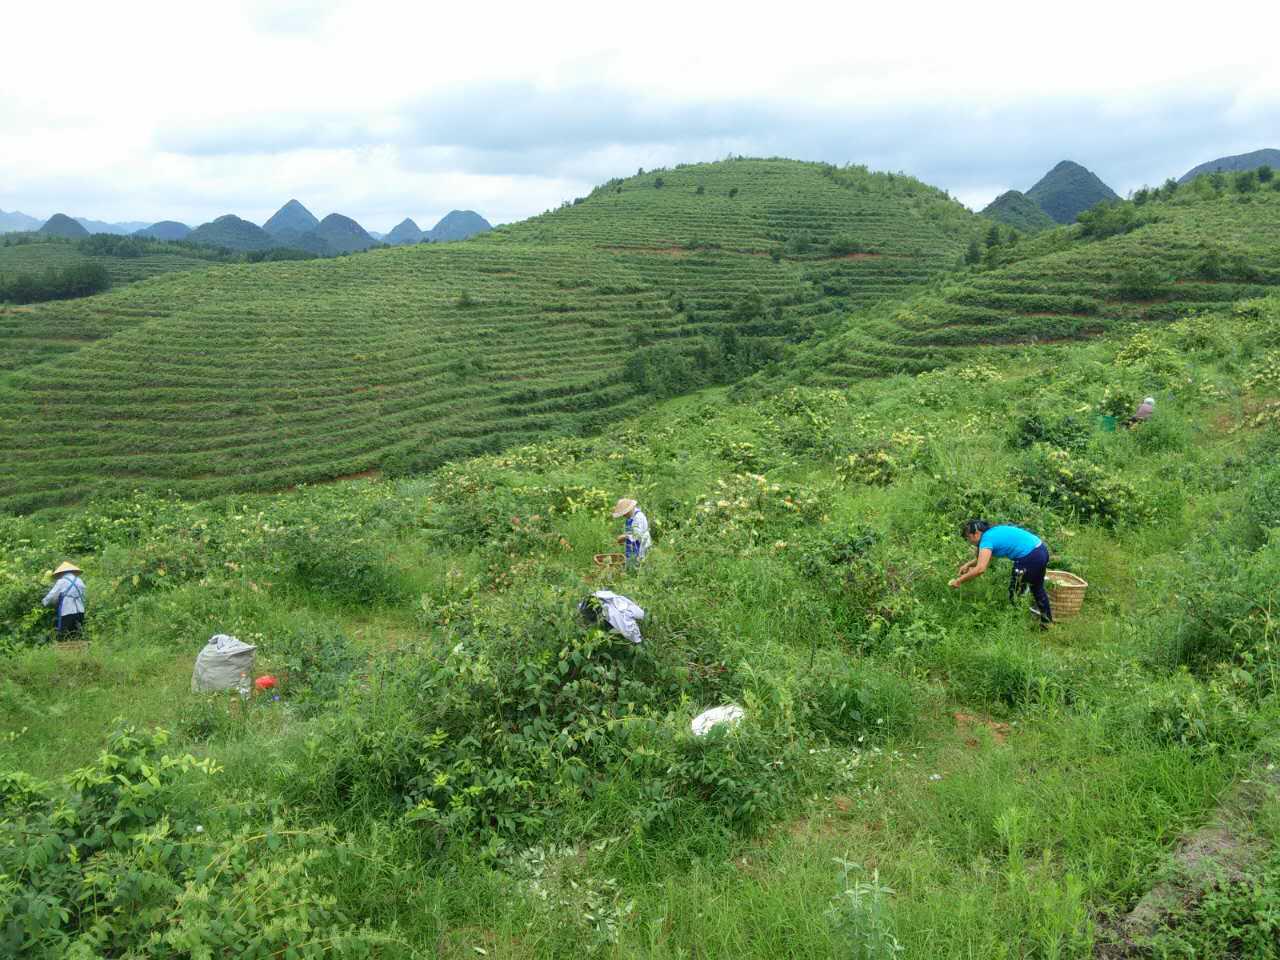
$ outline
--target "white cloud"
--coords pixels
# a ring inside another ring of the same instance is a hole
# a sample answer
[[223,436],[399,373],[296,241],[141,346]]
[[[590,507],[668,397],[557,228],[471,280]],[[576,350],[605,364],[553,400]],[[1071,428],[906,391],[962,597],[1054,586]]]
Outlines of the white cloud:
[[1123,192],[1224,153],[1280,145],[1280,75],[1271,67],[1280,14],[1274,4],[1236,5],[1229,16],[1188,16],[1093,0],[1049,7],[1021,3],[880,5],[791,3],[759,9],[741,4],[457,4],[241,0],[201,6],[141,0],[121,7],[88,2],[14,5],[6,14],[6,65],[0,80],[0,207],[45,216],[57,210],[102,219],[205,219],[229,210],[259,221],[293,195],[320,215],[337,209],[383,231],[408,214],[428,224],[452,207],[472,207],[497,222],[536,213],[634,168],[710,159],[733,152],[778,154],[907,170],[977,205],[1009,186],[1025,189],[1057,160],[1070,156]]

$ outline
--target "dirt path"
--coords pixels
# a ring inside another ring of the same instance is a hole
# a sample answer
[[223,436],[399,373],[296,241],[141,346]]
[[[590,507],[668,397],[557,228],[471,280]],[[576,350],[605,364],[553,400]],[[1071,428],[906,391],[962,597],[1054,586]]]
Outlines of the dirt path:
[[1267,803],[1280,801],[1280,768],[1265,761],[1232,789],[1204,826],[1184,838],[1172,856],[1168,878],[1157,883],[1128,913],[1100,931],[1101,937],[1094,954],[1100,960],[1133,960],[1147,955],[1142,943],[1156,933],[1164,920],[1175,912],[1190,907],[1207,889],[1221,882],[1238,882],[1246,879],[1248,868],[1266,850],[1252,829],[1252,820]]

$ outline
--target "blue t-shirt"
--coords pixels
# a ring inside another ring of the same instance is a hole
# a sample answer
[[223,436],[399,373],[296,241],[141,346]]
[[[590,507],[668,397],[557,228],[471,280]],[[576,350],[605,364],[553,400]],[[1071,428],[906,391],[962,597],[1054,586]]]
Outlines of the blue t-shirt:
[[979,549],[991,549],[993,556],[1015,560],[1022,559],[1041,545],[1042,541],[1035,535],[1021,528],[1010,525],[1000,525],[992,527],[983,533],[978,544]]

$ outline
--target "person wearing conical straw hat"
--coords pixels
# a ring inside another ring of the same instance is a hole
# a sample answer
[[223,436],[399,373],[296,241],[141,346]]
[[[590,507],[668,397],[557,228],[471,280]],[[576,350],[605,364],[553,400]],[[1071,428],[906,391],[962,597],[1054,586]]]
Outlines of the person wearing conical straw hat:
[[623,498],[617,501],[611,515],[616,519],[625,517],[625,532],[616,539],[618,543],[624,544],[627,565],[633,565],[645,556],[652,544],[647,517],[634,499]]
[[84,582],[79,576],[82,572],[79,567],[68,561],[61,564],[52,574],[54,581],[53,585],[42,601],[44,606],[56,605],[56,630],[59,637],[69,634],[78,634],[82,629],[85,613],[86,592]]

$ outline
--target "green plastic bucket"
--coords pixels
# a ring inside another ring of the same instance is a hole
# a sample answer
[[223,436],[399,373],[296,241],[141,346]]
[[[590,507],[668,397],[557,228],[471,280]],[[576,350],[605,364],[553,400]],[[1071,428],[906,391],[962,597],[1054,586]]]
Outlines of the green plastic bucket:
[[1104,432],[1115,432],[1117,428],[1117,417],[1108,415],[1100,415],[1097,418],[1098,427]]

